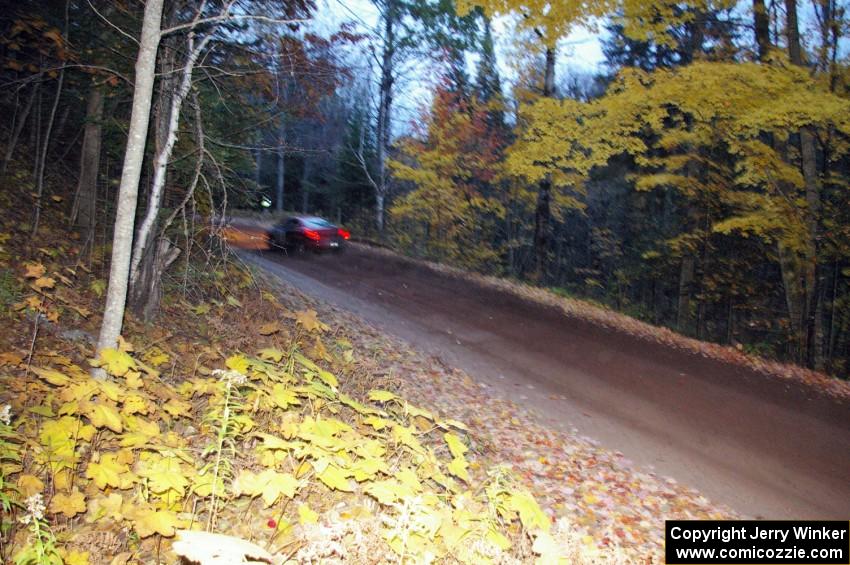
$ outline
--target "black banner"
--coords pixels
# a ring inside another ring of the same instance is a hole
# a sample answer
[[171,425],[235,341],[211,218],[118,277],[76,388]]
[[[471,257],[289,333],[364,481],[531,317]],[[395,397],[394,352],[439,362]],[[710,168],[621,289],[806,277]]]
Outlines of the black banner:
[[737,521],[665,521],[665,556],[667,564],[694,565],[709,564],[762,565],[783,564],[850,565],[850,521],[771,521],[741,520]]

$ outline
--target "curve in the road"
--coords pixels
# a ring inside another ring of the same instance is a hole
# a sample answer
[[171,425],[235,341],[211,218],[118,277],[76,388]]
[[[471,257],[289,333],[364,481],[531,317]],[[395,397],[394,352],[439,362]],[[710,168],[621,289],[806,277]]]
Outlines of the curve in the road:
[[558,310],[420,266],[357,246],[343,254],[292,258],[270,253],[252,255],[252,261],[311,295],[350,310],[383,329],[461,369],[515,401],[526,404],[554,426],[594,438],[607,448],[618,450],[636,462],[673,477],[747,516],[777,519],[847,519],[850,515],[850,405],[807,386],[766,376],[645,341],[568,317]]

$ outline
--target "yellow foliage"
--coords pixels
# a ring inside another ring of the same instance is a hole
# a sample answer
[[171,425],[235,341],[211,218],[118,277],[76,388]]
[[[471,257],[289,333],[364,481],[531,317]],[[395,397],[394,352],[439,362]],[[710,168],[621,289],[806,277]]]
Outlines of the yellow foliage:
[[267,469],[258,474],[245,470],[241,471],[233,483],[234,492],[238,495],[247,495],[252,497],[261,496],[266,508],[271,506],[282,496],[292,499],[300,486],[298,480],[290,474],[277,472],[271,469]]
[[106,427],[116,433],[121,433],[123,430],[123,424],[119,413],[115,406],[100,401],[98,402],[91,402],[87,403],[83,410],[93,426],[96,428],[102,428]]
[[50,505],[49,510],[54,513],[61,513],[69,518],[86,511],[85,495],[75,488],[70,494],[61,493],[57,493],[53,498]]
[[175,535],[176,529],[182,526],[183,522],[179,519],[175,513],[167,510],[155,510],[149,505],[145,505],[131,511],[128,517],[132,520],[136,532],[140,538],[146,538],[156,534],[166,537],[171,537]]
[[[133,528],[140,539],[175,536],[176,529],[188,525],[188,515],[176,512],[187,507],[189,492],[201,513],[249,498],[259,498],[267,509],[287,498],[297,500],[297,520],[303,525],[318,523],[321,517],[300,497],[303,485],[356,497],[365,494],[384,506],[386,526],[382,532],[389,546],[409,557],[450,554],[462,539],[486,539],[506,549],[510,544],[486,511],[486,500],[476,501],[476,511],[454,509],[453,502],[460,490],[446,472],[474,484],[467,447],[458,433],[465,426],[413,405],[388,390],[372,390],[362,402],[339,392],[337,376],[320,366],[321,360],[298,353],[276,352],[261,359],[238,354],[224,360],[231,372],[207,371],[177,387],[152,378],[130,392],[121,381],[94,381],[85,371],[62,359],[63,372],[46,369],[35,372],[50,395],[24,418],[39,422],[32,427],[35,470],[25,473],[18,465],[14,481],[23,496],[45,492],[45,479],[37,474],[46,469],[56,491],[48,511],[74,523],[109,523],[109,527]],[[126,351],[110,350],[97,363],[112,374],[126,377],[142,365]],[[209,450],[194,459],[194,437],[214,441],[218,436],[235,447],[221,467],[213,467]],[[527,499],[512,501],[502,494],[503,521],[521,520],[528,529],[539,524]],[[191,422],[201,429],[188,436],[179,429],[173,417],[197,418],[201,406],[204,413],[219,415]],[[315,337],[324,326],[308,311],[299,322]],[[64,551],[67,561],[85,563],[88,556]],[[346,511],[352,517],[369,515],[362,504]],[[234,436],[257,447],[237,452]],[[439,457],[441,437],[451,454],[451,459]],[[230,397],[223,436],[221,406]],[[249,429],[259,424],[283,437]],[[481,562],[474,552],[464,558],[465,562]],[[52,404],[59,404],[59,416],[52,413]]]
[[122,508],[124,501],[122,496],[118,493],[114,492],[104,496],[99,496],[89,500],[88,509],[87,522],[95,522],[105,519],[117,521],[123,518]]
[[[541,99],[521,110],[521,134],[509,153],[508,166],[511,172],[534,183],[548,176],[559,189],[581,195],[583,183],[593,167],[604,165],[616,154],[630,153],[644,169],[634,178],[637,190],[671,188],[693,198],[711,195],[729,205],[735,214],[718,222],[713,229],[722,233],[739,232],[782,243],[785,248],[800,251],[807,236],[804,218],[803,180],[798,167],[790,165],[776,149],[762,140],[765,135],[784,140],[789,133],[808,126],[816,131],[850,134],[850,101],[834,94],[809,75],[806,69],[785,64],[697,62],[688,66],[649,73],[633,69],[624,70],[603,98],[591,101]],[[714,162],[709,149],[724,143],[731,155]]]
[[44,483],[36,476],[28,474],[20,475],[17,481],[17,486],[23,496],[26,498],[38,493],[41,493],[44,489]]
[[109,374],[115,376],[123,376],[131,369],[137,369],[136,362],[127,352],[109,348],[101,350],[99,360],[91,362],[92,366],[103,368]]
[[131,487],[136,482],[137,478],[130,470],[128,464],[119,461],[119,454],[115,453],[107,453],[100,456],[99,460],[90,462],[87,467],[85,476],[94,481],[98,488],[102,490],[108,487],[113,487],[123,490]]
[[138,475],[147,479],[148,488],[155,494],[162,495],[171,490],[177,498],[182,498],[189,483],[187,471],[183,468],[178,458],[174,456],[164,456],[154,453],[142,453],[135,468]]
[[498,183],[502,172],[500,158],[502,142],[487,126],[488,108],[474,101],[468,102],[462,100],[442,85],[435,94],[430,116],[424,119],[427,131],[420,134],[421,139],[409,138],[402,144],[402,157],[388,162],[394,177],[413,185],[414,189],[395,200],[389,212],[399,220],[397,237],[399,245],[430,257],[474,269],[495,264],[499,254],[492,249],[494,222],[505,215],[505,208],[496,197],[481,190],[484,183]]

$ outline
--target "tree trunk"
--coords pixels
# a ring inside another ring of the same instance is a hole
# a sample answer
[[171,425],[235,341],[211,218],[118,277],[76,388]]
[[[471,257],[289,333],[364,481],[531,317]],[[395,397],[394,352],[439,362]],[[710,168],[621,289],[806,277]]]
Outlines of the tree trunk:
[[130,283],[134,309],[138,306],[144,294],[144,286],[140,286],[141,279],[139,269],[143,256],[153,242],[154,226],[160,211],[168,166],[178,135],[178,129],[182,105],[190,90],[194,68],[198,58],[212,37],[211,33],[206,34],[196,45],[194,34],[190,31],[188,41],[188,56],[183,69],[179,89],[172,95],[169,113],[169,119],[165,143],[156,156],[154,163],[154,174],[146,213],[138,232],[133,250],[130,277]]
[[[551,225],[551,180],[548,176],[539,183],[534,222],[534,232],[533,245],[535,253],[535,266],[532,279],[541,283],[545,278],[545,272],[550,239]],[[546,54],[543,97],[553,97],[555,93],[555,73],[556,53],[554,47],[547,47]]]
[[0,171],[0,178],[4,177],[9,162],[12,158],[19,139],[31,111],[34,102],[37,96],[38,87],[35,85],[24,107],[19,114],[15,114],[10,139],[7,145],[6,151]]
[[830,91],[835,92],[840,76],[837,63],[839,54],[844,15],[847,8],[838,6],[836,0],[820,0],[815,6],[819,3],[821,7],[821,31],[823,48],[819,60],[820,67],[829,74]]
[[286,174],[285,163],[286,153],[284,147],[286,142],[285,125],[284,119],[282,115],[279,131],[278,141],[279,147],[277,154],[276,194],[276,210],[281,213],[285,208],[285,172]]
[[49,150],[52,131],[55,120],[56,113],[62,93],[64,82],[65,70],[64,63],[59,73],[56,91],[53,103],[46,127],[46,129],[37,162],[36,171],[36,194],[32,232],[33,237],[37,234],[40,223],[42,205],[44,188],[44,176],[48,151]]
[[[815,133],[811,127],[803,127],[800,132],[801,167],[805,183],[807,239],[805,243],[805,258],[803,262],[803,279],[805,295],[805,318],[807,342],[806,347],[806,359],[809,365],[820,370],[823,366],[823,332],[822,305],[817,303],[823,298],[818,289],[820,284],[818,263],[819,257],[818,241],[821,200],[821,183],[817,168],[817,150]],[[790,60],[794,65],[805,66],[799,35],[796,0],[785,0],[786,12],[786,32]]]
[[[181,202],[162,223],[157,240],[156,247],[150,252],[145,254],[140,272],[141,279],[140,286],[145,289],[144,300],[139,302],[137,307],[140,314],[145,320],[150,320],[158,313],[162,295],[162,282],[165,272],[180,255],[181,250],[173,244],[167,235],[168,229],[179,214],[185,214],[186,207],[192,200],[202,173],[205,156],[205,139],[201,111],[196,92],[193,96],[195,115],[195,131],[198,156],[192,180],[184,197]],[[184,223],[184,233],[187,243],[185,252],[188,258],[191,241],[191,237]]]
[[385,201],[388,191],[388,185],[386,161],[391,137],[391,114],[393,99],[393,88],[395,80],[394,69],[396,47],[395,28],[399,15],[396,0],[387,0],[386,10],[383,14],[385,35],[381,63],[381,74],[377,123],[377,164],[378,170],[376,186],[376,226],[379,232],[383,234],[385,222],[384,213]]
[[554,47],[547,47],[546,54],[543,97],[550,98],[555,96],[555,78],[556,52]]
[[139,273],[138,287],[145,290],[138,298],[138,302],[133,306],[136,313],[144,320],[150,320],[154,318],[159,310],[162,294],[162,282],[165,272],[178,257],[181,251],[178,247],[175,247],[166,237],[158,237],[155,248],[145,254]]
[[97,185],[101,153],[102,125],[105,98],[102,87],[93,86],[89,93],[80,161],[80,171],[78,184],[70,221],[80,229],[86,230],[88,241],[92,240],[96,221],[96,209]]
[[766,61],[771,47],[770,34],[770,21],[765,2],[765,0],[753,0],[754,24],[755,38],[758,49],[758,59],[762,62]]
[[309,206],[309,184],[310,168],[309,163],[306,159],[303,166],[302,179],[301,178],[302,201],[302,213],[307,215]]
[[33,149],[33,160],[32,177],[35,182],[38,174],[38,167],[39,161],[38,156],[40,154],[43,114],[43,86],[39,84],[35,86],[37,90],[36,108],[33,125],[30,129],[30,145]]
[[[109,282],[104,313],[97,346],[98,352],[106,348],[114,348],[121,332],[127,293],[133,234],[139,183],[146,141],[155,76],[156,55],[160,39],[160,28],[164,0],[146,0],[140,44],[135,69],[135,84],[129,131],[118,197],[117,211],[115,220]],[[101,370],[94,373],[102,379],[105,373]]]
[[787,309],[790,323],[793,342],[792,356],[798,362],[804,361],[806,347],[805,328],[805,290],[802,281],[802,272],[801,258],[794,252],[787,249],[780,242],[777,246],[778,256],[781,272]]
[[786,27],[785,31],[788,48],[789,57],[792,63],[796,65],[804,65],[799,34],[797,7],[797,0],[785,0],[786,16]]
[[263,152],[262,148],[258,147],[255,153],[255,174],[254,179],[256,188],[259,190],[261,187],[262,170]]
[[693,255],[689,254],[682,257],[678,293],[677,316],[677,330],[686,335],[690,335],[692,328],[691,299],[693,286],[695,279],[695,271],[696,259]]

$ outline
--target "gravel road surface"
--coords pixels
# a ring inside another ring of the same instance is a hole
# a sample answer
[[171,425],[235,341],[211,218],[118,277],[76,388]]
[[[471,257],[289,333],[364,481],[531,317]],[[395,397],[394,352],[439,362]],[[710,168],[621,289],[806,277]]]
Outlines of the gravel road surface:
[[604,447],[622,452],[639,466],[676,479],[748,517],[775,519],[850,519],[850,405],[807,386],[759,374],[644,341],[571,318],[557,310],[369,250],[357,244],[340,254],[315,255],[299,258],[272,252],[243,253],[244,258],[314,297],[353,312],[379,328],[464,371],[500,395],[533,409],[547,425],[595,439]]

